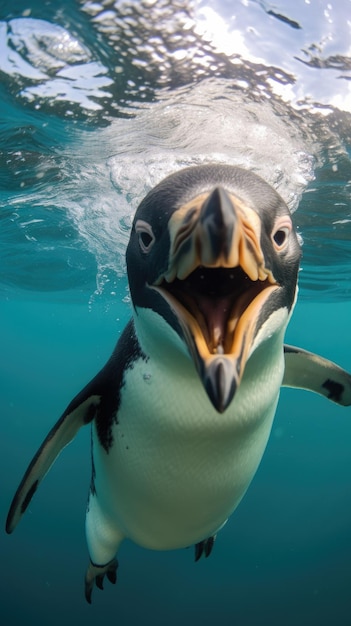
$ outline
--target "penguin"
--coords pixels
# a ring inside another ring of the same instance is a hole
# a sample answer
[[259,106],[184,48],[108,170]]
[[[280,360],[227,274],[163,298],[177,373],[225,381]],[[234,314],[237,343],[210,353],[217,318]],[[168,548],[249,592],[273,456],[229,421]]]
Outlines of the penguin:
[[171,550],[195,545],[195,559],[211,554],[216,536],[241,501],[261,461],[269,437],[281,386],[309,389],[345,406],[351,404],[351,376],[337,365],[305,350],[284,344],[284,335],[296,301],[301,246],[286,203],[268,183],[251,171],[229,165],[215,164],[189,167],[168,176],[148,193],[136,210],[126,254],[127,269],[133,313],[106,365],[68,406],[31,461],[12,501],[5,530],[11,533],[28,506],[39,484],[63,448],[73,439],[81,427],[90,424],[92,433],[92,474],[86,517],[86,536],[90,560],[85,579],[85,597],[90,604],[94,585],[102,589],[105,577],[114,584],[117,580],[117,551],[125,537],[150,550]]

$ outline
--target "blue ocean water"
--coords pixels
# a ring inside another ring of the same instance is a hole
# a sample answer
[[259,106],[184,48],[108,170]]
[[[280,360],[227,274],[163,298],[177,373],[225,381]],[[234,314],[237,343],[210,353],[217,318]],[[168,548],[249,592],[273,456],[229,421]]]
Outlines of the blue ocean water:
[[[130,315],[124,256],[131,220],[138,202],[153,185],[169,173],[189,164],[217,161],[250,167],[275,186],[290,206],[304,245],[298,304],[288,330],[287,342],[321,353],[351,371],[351,200],[351,111],[350,0],[279,0],[273,4],[259,0],[145,0],[34,2],[2,0],[0,11],[0,87],[1,333],[0,384],[2,399],[0,450],[0,519],[4,522],[13,493],[37,447],[70,400],[104,364]],[[126,541],[120,551],[119,585],[95,592],[92,607],[84,603],[83,578],[88,559],[84,533],[85,510],[90,477],[90,439],[85,428],[54,464],[14,535],[1,534],[0,623],[4,626],[115,623],[121,624],[257,626],[350,626],[349,585],[351,574],[351,409],[340,408],[308,392],[284,389],[266,454],[247,495],[219,536],[211,558],[194,564],[192,550],[161,553],[146,551]]]

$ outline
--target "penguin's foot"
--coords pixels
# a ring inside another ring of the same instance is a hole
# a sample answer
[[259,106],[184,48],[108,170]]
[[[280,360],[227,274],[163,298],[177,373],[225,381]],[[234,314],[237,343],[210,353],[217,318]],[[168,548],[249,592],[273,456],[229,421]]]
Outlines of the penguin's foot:
[[103,583],[105,575],[112,584],[115,584],[117,580],[117,573],[118,563],[117,559],[113,559],[113,560],[106,564],[101,566],[94,564],[91,561],[86,573],[85,580],[85,597],[88,603],[91,604],[92,598],[92,593],[95,581],[97,587],[103,591]]
[[204,554],[205,558],[206,558],[211,554],[214,544],[216,536],[217,535],[214,535],[196,544],[195,545],[195,562],[199,560],[202,555]]

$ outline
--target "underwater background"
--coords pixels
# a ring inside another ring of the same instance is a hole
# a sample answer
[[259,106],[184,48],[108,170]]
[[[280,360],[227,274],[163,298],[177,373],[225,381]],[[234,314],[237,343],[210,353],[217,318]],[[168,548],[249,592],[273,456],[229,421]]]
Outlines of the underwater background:
[[8,507],[29,460],[71,399],[105,363],[130,314],[124,255],[133,213],[144,194],[168,173],[187,165],[217,161],[249,167],[276,187],[294,213],[294,222],[304,241],[299,300],[288,329],[287,342],[319,353],[351,371],[351,0],[276,0],[275,4],[259,0],[187,0],[46,1],[2,0],[0,7],[0,263],[1,331],[0,372],[1,408],[0,437],[0,626],[112,625],[257,626],[351,626],[351,408],[342,408],[307,392],[283,389],[268,448],[247,495],[218,537],[211,558],[193,563],[193,549],[170,552],[150,552],[125,541],[119,553],[119,584],[94,591],[92,607],[84,601],[83,582],[88,559],[84,533],[84,519],[90,476],[90,429],[83,429],[54,465],[15,533],[7,537],[4,528]]

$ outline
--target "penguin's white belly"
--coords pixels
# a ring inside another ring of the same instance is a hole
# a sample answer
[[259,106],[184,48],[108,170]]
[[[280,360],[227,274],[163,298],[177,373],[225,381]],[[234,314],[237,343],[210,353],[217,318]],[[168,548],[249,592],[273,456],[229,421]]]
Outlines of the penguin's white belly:
[[212,407],[192,367],[182,378],[172,377],[167,372],[140,361],[127,373],[128,379],[124,389],[117,423],[113,427],[113,445],[107,454],[99,444],[94,430],[94,462],[96,473],[95,483],[97,496],[101,510],[120,533],[142,546],[154,549],[170,549],[188,546],[214,534],[225,522],[241,500],[261,460],[269,435],[279,393],[282,371],[278,368],[268,384],[265,375],[255,383],[254,391],[248,392],[250,372],[243,378],[233,403],[224,414],[218,414]]

